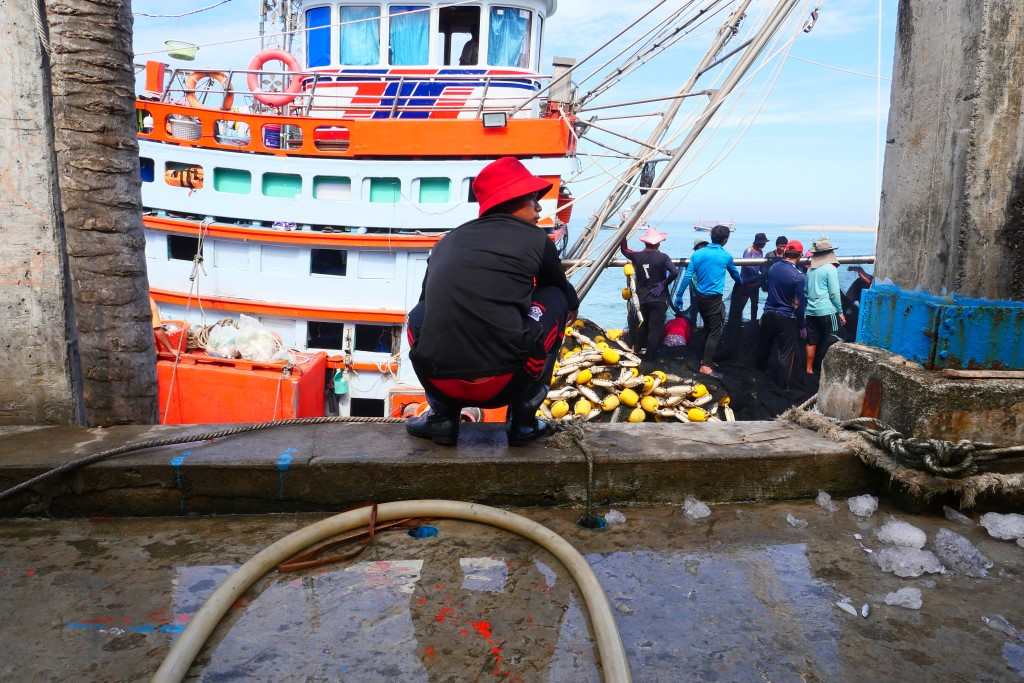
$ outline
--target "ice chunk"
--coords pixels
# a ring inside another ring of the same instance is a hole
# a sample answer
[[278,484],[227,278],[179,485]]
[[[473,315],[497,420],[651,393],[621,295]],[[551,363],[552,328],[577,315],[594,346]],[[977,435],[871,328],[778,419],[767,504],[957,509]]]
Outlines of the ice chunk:
[[682,509],[685,516],[691,520],[698,520],[711,516],[711,509],[703,502],[688,494],[684,500]]
[[876,511],[878,507],[878,498],[869,494],[849,498],[847,502],[850,512],[859,517],[867,518],[872,516]]
[[1004,634],[1012,639],[1019,640],[1024,640],[1024,635],[1012,624],[1001,615],[993,615],[991,616],[983,616],[982,621],[990,628]]
[[923,603],[921,589],[909,587],[904,587],[885,596],[884,600],[887,605],[902,607],[908,609],[917,610],[921,608]]
[[934,552],[947,568],[957,573],[976,578],[983,578],[988,576],[988,569],[993,568],[993,563],[975,546],[966,537],[944,528],[939,530],[935,537],[933,544]]
[[862,618],[867,618],[870,613],[870,607],[868,603],[864,603],[861,609],[860,614]]
[[988,513],[980,517],[980,524],[988,531],[989,535],[995,538],[1003,540],[1011,540],[1024,538],[1024,515],[1012,513],[1010,514]]
[[611,509],[604,515],[605,522],[610,526],[625,523],[626,519],[624,514],[617,510]]
[[897,546],[922,549],[927,541],[927,537],[924,531],[906,522],[891,518],[875,533],[881,542]]
[[799,529],[802,529],[808,527],[808,522],[802,519],[796,517],[790,513],[787,513],[786,518],[787,523],[792,527]]
[[948,506],[943,506],[943,511],[947,520],[967,526],[973,526],[974,523],[971,518],[956,510]]
[[857,610],[851,603],[844,601],[838,601],[834,604],[842,610],[855,617],[860,616]]
[[903,578],[917,577],[927,573],[944,573],[944,567],[936,556],[931,551],[899,546],[890,546],[883,549],[873,554],[874,561],[881,570]]
[[839,510],[838,504],[834,503],[830,495],[826,492],[820,489],[816,498],[817,505],[828,512],[833,513]]

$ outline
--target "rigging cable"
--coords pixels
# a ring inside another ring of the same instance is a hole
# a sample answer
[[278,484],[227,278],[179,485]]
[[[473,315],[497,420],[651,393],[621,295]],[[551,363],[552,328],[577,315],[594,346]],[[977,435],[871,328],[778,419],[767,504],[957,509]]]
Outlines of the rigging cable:
[[133,12],[134,16],[153,18],[180,18],[205,12],[221,6],[233,0],[220,0],[220,1],[210,5],[176,14],[156,14],[144,12]]

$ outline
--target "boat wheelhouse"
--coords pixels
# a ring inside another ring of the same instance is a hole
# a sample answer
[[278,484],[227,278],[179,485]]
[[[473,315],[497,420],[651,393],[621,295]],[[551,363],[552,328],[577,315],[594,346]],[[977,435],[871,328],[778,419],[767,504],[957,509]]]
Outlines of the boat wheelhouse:
[[[325,383],[328,413],[363,416],[399,415],[422,402],[422,391],[407,359],[405,315],[417,302],[430,248],[450,229],[478,215],[470,182],[488,162],[505,155],[518,156],[531,171],[554,184],[542,201],[545,227],[556,241],[565,236],[567,190],[561,181],[572,169],[571,121],[558,108],[539,63],[544,23],[555,12],[555,0],[393,3],[344,1],[300,3],[301,26],[289,52],[265,49],[244,69],[188,71],[157,62],[146,63],[144,88],[136,103],[149,284],[162,317],[200,325],[249,314],[278,335],[285,348],[327,352],[329,368]],[[161,381],[161,401],[188,401]]]

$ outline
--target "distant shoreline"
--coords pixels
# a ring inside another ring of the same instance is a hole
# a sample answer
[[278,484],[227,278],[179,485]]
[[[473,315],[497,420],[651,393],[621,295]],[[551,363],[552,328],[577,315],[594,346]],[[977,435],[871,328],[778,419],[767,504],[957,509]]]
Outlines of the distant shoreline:
[[877,233],[877,228],[869,226],[839,225],[802,225],[784,228],[785,230],[793,232],[816,232],[823,235],[831,233]]

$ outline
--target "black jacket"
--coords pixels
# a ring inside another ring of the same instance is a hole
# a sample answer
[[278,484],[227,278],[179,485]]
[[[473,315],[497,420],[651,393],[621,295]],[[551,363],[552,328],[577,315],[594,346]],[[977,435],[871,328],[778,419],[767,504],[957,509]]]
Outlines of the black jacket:
[[657,303],[667,303],[670,287],[680,274],[679,269],[668,255],[658,249],[644,249],[636,251],[629,249],[624,240],[620,245],[621,252],[633,263],[636,273],[636,288],[640,304]]
[[575,290],[565,277],[556,248],[543,230],[510,215],[496,214],[471,221],[450,232],[434,248],[429,259],[420,301],[424,308],[424,321],[410,355],[418,370],[430,377],[473,379],[517,370],[535,343],[526,321],[535,287],[554,286],[564,291],[570,311],[578,310],[579,302]]

